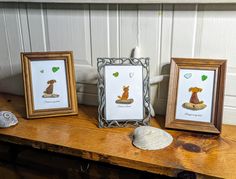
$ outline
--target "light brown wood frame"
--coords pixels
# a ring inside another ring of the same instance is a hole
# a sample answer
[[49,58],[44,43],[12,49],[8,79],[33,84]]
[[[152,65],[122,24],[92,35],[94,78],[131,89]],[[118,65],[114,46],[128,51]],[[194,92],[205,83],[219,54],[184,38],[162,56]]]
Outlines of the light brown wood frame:
[[[170,76],[169,85],[168,98],[166,116],[165,127],[168,128],[187,130],[219,134],[221,132],[222,118],[223,112],[224,90],[225,86],[226,64],[226,60],[211,60],[207,59],[179,58],[172,58],[171,63]],[[189,121],[186,120],[176,119],[176,109],[178,89],[179,71],[180,69],[184,69],[207,70],[211,70],[215,71],[215,77],[213,95],[212,110],[211,121],[210,123],[204,122],[197,122],[189,120]]]
[[[75,76],[73,58],[73,53],[70,51],[64,51],[60,52],[37,52],[21,53],[22,75],[23,73],[24,90],[25,96],[26,112],[27,118],[36,118],[51,117],[55,116],[74,115],[78,114],[78,108],[76,90]],[[65,70],[67,80],[68,102],[68,107],[64,108],[45,109],[35,110],[34,107],[33,95],[31,70],[30,61],[34,61],[32,60],[41,60],[39,61],[48,60],[64,60],[65,62],[65,66],[66,72]]]

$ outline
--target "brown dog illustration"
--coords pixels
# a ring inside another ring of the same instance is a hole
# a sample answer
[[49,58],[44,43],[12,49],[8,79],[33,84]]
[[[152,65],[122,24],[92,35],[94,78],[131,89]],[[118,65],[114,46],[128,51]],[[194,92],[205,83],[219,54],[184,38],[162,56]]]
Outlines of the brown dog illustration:
[[117,96],[118,98],[115,102],[115,103],[120,104],[130,104],[134,102],[134,99],[130,98],[129,100],[129,86],[123,86],[123,92],[121,96]]
[[129,97],[129,86],[123,86],[123,92],[122,96],[118,96],[119,100],[127,100]]
[[190,103],[196,104],[200,104],[204,102],[202,101],[200,101],[198,97],[197,93],[202,91],[202,89],[197,87],[191,87],[190,89],[189,87],[189,92],[192,92],[192,94],[190,99]]
[[208,105],[204,104],[204,101],[200,101],[198,97],[198,93],[201,92],[202,92],[203,89],[201,88],[195,87],[191,87],[190,89],[189,87],[189,92],[191,92],[192,93],[190,98],[189,102],[182,103],[184,104],[181,106],[187,109],[193,110],[197,111],[195,110],[201,110],[207,107],[207,106]]
[[49,84],[45,91],[44,92],[44,93],[49,95],[53,94],[54,83],[56,83],[56,80],[52,79],[53,80],[50,80],[46,83]]

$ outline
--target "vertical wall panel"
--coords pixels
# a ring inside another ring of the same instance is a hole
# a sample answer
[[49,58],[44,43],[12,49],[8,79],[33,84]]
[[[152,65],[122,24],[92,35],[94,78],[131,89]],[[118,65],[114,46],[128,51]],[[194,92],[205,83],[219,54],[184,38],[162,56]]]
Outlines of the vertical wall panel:
[[[201,29],[201,33],[196,37],[201,40],[200,47],[200,56],[204,57],[236,59],[236,54],[234,53],[235,49],[236,41],[236,35],[233,29],[236,27],[236,5],[213,5],[211,6],[207,5],[203,5],[198,9],[205,12],[201,18],[202,22],[202,27],[197,27]],[[229,60],[229,66],[236,66],[235,60]]]
[[45,31],[45,25],[44,21],[45,11],[43,10],[43,6],[42,4],[38,4],[34,3],[36,4],[27,4],[28,23],[29,29],[30,40],[31,48],[32,51],[47,51],[48,49]]
[[[225,94],[229,96],[236,97],[236,93],[235,95],[236,89],[236,73],[232,73],[234,74],[227,74],[226,83],[226,87]],[[233,105],[236,106],[236,104]]]
[[145,57],[150,57],[150,59],[151,75],[155,75],[159,73],[159,69],[157,65],[158,64],[160,59],[159,58],[160,48],[159,44],[160,44],[161,37],[159,36],[161,28],[160,30],[159,26],[161,25],[161,20],[160,15],[161,17],[160,5],[139,5],[138,14],[138,18],[139,44],[141,51],[141,55]]
[[138,30],[137,5],[120,5],[120,24],[119,22],[120,30],[120,56],[123,57],[130,57],[132,49],[139,44],[138,43],[138,38],[139,38],[138,34]]
[[5,5],[2,3],[0,3],[0,52],[1,56],[0,75],[0,86],[3,85],[1,81],[5,78],[11,75],[12,74],[11,63],[11,59],[9,58],[10,54],[9,49],[8,36],[6,28],[5,8]]
[[[150,57],[150,75],[153,76],[159,74],[159,68],[157,64],[159,64],[160,58],[160,46],[161,36],[160,37],[161,30],[160,28],[161,24],[161,6],[159,5],[139,5],[138,10],[138,44],[139,46],[141,51],[141,55],[144,57]],[[157,85],[152,85],[151,88],[151,103],[154,104],[154,107],[156,110],[157,106]]]
[[119,51],[120,53],[119,45],[120,41],[119,34],[119,5],[114,5],[110,4],[109,7],[109,41],[110,57],[119,57]]
[[192,57],[194,56],[195,44],[195,37],[196,33],[195,28],[196,30],[197,16],[197,6],[195,5],[175,5],[174,12],[173,21],[172,48],[172,56],[175,57]]
[[[172,5],[163,5],[162,11],[162,15],[161,34],[161,40],[160,61],[157,65],[161,74],[165,75],[169,75],[169,72],[170,60],[172,56],[172,43],[173,21],[174,11],[173,13],[174,6]],[[168,78],[164,78],[164,80],[160,83],[158,92],[157,107],[156,111],[161,114],[164,114],[166,109],[166,105],[168,92],[168,85],[169,83]]]
[[19,12],[19,16],[21,17],[19,17],[21,32],[21,40],[23,44],[23,51],[28,52],[32,51],[31,50],[30,38],[29,29],[28,20],[27,9],[27,5],[24,3],[20,3],[18,4]]
[[[226,86],[226,95],[232,96],[236,96],[236,85],[234,84],[236,81],[236,67],[228,66],[227,71]],[[236,102],[235,105],[236,107]]]
[[236,108],[229,107],[225,107],[224,109],[223,118],[223,123],[225,124],[229,124],[236,125],[235,119],[236,113]]
[[66,6],[62,4],[50,4],[46,6],[45,27],[46,37],[48,41],[48,49],[55,51],[69,50],[74,52],[74,58],[76,63],[81,64],[91,64],[90,40],[90,35],[88,26],[89,24],[87,16],[89,15],[89,9],[88,5],[78,4],[70,4]]
[[9,57],[11,61],[12,74],[15,75],[15,74],[19,74],[21,71],[20,64],[21,66],[20,56],[20,52],[24,51],[23,50],[23,44],[21,36],[20,16],[19,13],[18,5],[16,4],[12,4],[14,5],[9,5],[5,6],[5,27],[8,37],[7,35],[8,43]]
[[91,18],[91,35],[92,41],[91,39],[92,45],[92,58],[94,66],[96,66],[97,58],[100,57],[108,57],[110,56],[109,43],[109,9],[109,5],[105,5],[107,4],[103,5],[92,5],[90,6],[91,14],[90,12]]
[[20,56],[20,52],[23,51],[23,46],[21,29],[20,16],[20,12],[18,8],[18,4],[14,3],[15,4],[1,4],[0,17],[0,52],[1,56],[0,61],[1,59],[0,72],[0,87],[1,91],[16,94],[22,94],[23,92],[22,77],[21,73]]
[[172,39],[173,23],[173,19],[174,11],[173,13],[174,6],[172,5],[163,5],[162,18],[162,25],[161,32],[162,30],[161,37],[161,56],[160,61],[161,59],[159,66],[160,70],[165,65],[170,63],[170,59],[172,55]]

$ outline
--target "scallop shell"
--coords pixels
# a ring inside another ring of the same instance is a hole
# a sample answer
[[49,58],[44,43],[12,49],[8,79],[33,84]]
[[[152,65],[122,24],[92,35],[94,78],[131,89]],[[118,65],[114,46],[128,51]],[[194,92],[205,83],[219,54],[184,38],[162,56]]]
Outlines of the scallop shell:
[[0,111],[0,128],[6,128],[17,124],[18,122],[18,121],[15,115],[12,113],[8,111]]
[[133,135],[133,145],[137,147],[138,148],[145,150],[156,150],[164,148],[168,146],[172,143],[173,139],[171,135],[163,130],[154,127],[146,126],[143,126],[136,128]]

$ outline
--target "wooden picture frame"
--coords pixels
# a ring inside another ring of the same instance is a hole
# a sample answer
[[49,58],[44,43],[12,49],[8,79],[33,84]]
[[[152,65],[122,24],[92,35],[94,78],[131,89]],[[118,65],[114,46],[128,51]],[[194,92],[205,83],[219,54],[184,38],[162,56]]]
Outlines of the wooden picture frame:
[[76,115],[78,112],[77,98],[76,94],[75,71],[74,73],[73,55],[71,51],[63,51],[61,52],[35,52],[21,53],[21,59],[24,88],[25,97],[26,111],[27,118],[38,118],[58,116],[71,115]]
[[125,127],[130,126],[149,125],[150,113],[150,97],[149,74],[149,58],[98,58],[97,62],[98,76],[98,100],[99,104],[98,109],[98,113],[99,127]]
[[226,60],[218,60],[183,58],[172,58],[171,63],[168,97],[165,127],[175,129],[179,129],[219,134],[221,131],[223,108],[224,92],[225,84],[226,64]]

